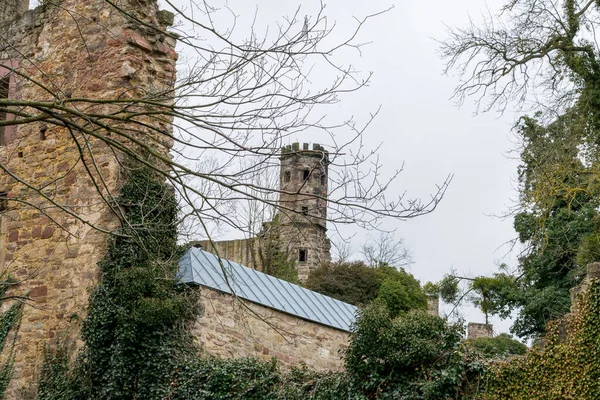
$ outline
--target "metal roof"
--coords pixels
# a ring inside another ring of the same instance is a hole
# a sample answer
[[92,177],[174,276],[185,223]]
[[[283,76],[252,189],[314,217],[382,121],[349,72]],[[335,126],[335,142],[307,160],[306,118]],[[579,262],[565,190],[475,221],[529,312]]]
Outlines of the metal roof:
[[198,248],[190,248],[181,259],[179,263],[180,268],[179,272],[182,283],[193,283],[226,293],[235,295],[246,300],[308,320],[349,332],[351,323],[355,320],[356,307],[349,304],[315,292],[255,270],[221,258],[221,263],[216,255],[209,253]]

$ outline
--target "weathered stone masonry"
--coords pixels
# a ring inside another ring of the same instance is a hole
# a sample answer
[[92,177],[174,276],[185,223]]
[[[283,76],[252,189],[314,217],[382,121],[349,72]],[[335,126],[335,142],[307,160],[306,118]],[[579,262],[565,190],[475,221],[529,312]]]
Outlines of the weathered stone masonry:
[[[115,195],[122,181],[121,163],[125,157],[112,151],[100,140],[80,132],[70,133],[54,119],[10,127],[3,132],[4,145],[0,146],[0,192],[10,199],[1,213],[0,267],[22,282],[14,291],[20,294],[29,293],[36,307],[25,307],[21,327],[17,334],[15,371],[7,398],[23,398],[24,392],[33,389],[44,345],[59,337],[69,343],[77,343],[81,321],[84,316],[90,289],[99,279],[97,263],[106,253],[107,235],[95,228],[111,231],[118,226],[118,218],[103,199],[93,181],[102,177],[105,186],[100,189],[103,196]],[[120,1],[119,5],[141,22],[130,20],[104,0],[61,0],[60,7],[42,6],[26,12],[27,2],[9,0],[0,6],[0,78],[10,78],[9,98],[27,101],[54,101],[61,99],[136,99],[158,90],[169,90],[174,83],[176,55],[173,41],[165,33],[170,15],[158,11],[155,1]],[[172,143],[167,120],[155,125],[164,131],[151,142],[155,149],[166,155]],[[120,106],[87,104],[82,100],[80,107],[98,113],[106,113]],[[26,107],[19,109],[38,116],[40,109]],[[137,131],[136,135],[143,137],[151,132]],[[81,156],[77,144],[86,149]],[[84,165],[91,167],[91,177]]]
[[[295,261],[300,281],[305,282],[311,272],[323,264],[331,260],[330,250],[331,244],[327,236],[327,209],[329,153],[321,146],[313,143],[312,150],[308,143],[295,143],[281,149],[280,162],[280,180],[279,219],[277,224],[264,224],[271,229],[277,229],[280,250],[284,251]],[[211,242],[207,240],[195,242],[194,245],[227,259],[258,270],[263,270],[259,253],[265,244],[262,235],[253,238]]]
[[348,346],[349,333],[300,318],[203,287],[199,289],[201,293],[201,305],[204,311],[202,317],[197,320],[192,331],[197,341],[207,354],[223,358],[253,357],[266,360],[276,357],[285,366],[299,366],[301,361],[313,369],[321,371],[343,369],[343,355]]

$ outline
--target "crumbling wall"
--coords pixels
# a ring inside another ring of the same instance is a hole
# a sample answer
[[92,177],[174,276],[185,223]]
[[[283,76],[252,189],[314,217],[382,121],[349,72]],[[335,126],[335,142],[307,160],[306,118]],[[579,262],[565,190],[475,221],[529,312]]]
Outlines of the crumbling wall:
[[482,337],[493,337],[493,324],[478,323],[470,322],[467,327],[467,339],[476,339]]
[[252,238],[248,239],[239,239],[220,241],[215,241],[211,242],[210,240],[196,241],[191,243],[193,246],[198,247],[204,250],[217,255],[222,258],[257,270],[262,271],[262,267],[260,263],[260,257],[258,256],[259,248],[261,243],[259,238]]
[[207,354],[223,358],[232,358],[253,357],[266,360],[276,357],[285,367],[300,366],[301,361],[317,371],[342,370],[344,365],[343,356],[349,342],[349,333],[309,321],[206,288],[201,288],[201,305],[204,311],[202,317],[197,320],[192,331],[196,340]]
[[[90,134],[68,130],[41,117],[40,121],[14,126],[5,132],[4,145],[0,147],[0,192],[8,197],[5,209],[0,213],[1,233],[0,263],[3,271],[7,271],[21,283],[12,292],[30,295],[33,305],[25,307],[20,329],[16,332],[15,370],[7,398],[23,398],[25,390],[34,390],[44,346],[59,338],[68,344],[80,345],[78,338],[80,323],[84,317],[90,289],[99,279],[97,263],[105,255],[108,233],[119,225],[119,219],[109,205],[111,196],[117,195],[123,177],[121,165],[126,158],[93,135],[111,135],[97,128]],[[158,12],[156,2],[119,2],[137,21],[127,17],[104,0],[61,0],[60,7],[42,6],[27,12],[19,19],[0,28],[8,42],[0,42],[0,77],[10,76],[9,98],[32,102],[65,100],[65,105],[88,112],[105,113],[123,108],[124,104],[69,104],[70,99],[131,100],[131,107],[135,108],[135,100],[153,91],[171,88],[175,77],[174,41],[159,32],[166,30],[164,14]],[[168,119],[155,126],[163,133],[136,131],[137,136],[154,135],[153,147],[166,155],[172,143]],[[45,109],[23,105],[18,111],[44,117]]]

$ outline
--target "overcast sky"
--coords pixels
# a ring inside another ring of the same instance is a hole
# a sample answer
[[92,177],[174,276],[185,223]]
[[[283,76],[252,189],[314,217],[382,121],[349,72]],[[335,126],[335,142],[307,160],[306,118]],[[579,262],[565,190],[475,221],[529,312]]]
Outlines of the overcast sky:
[[[444,199],[432,214],[405,221],[387,221],[385,229],[395,230],[412,251],[415,262],[410,271],[423,282],[438,280],[452,269],[469,276],[493,273],[501,261],[515,266],[515,254],[506,255],[507,248],[501,245],[515,237],[511,219],[503,220],[490,216],[506,213],[516,197],[515,184],[517,160],[510,158],[508,153],[514,146],[510,130],[516,114],[499,115],[495,113],[475,115],[473,101],[469,100],[459,109],[450,98],[458,78],[442,74],[444,64],[437,54],[438,44],[434,41],[446,38],[446,26],[464,26],[470,17],[477,21],[487,8],[498,10],[501,1],[455,0],[403,1],[369,0],[325,0],[328,19],[336,22],[342,35],[354,27],[353,17],[360,17],[392,7],[393,9],[366,24],[360,33],[359,42],[373,42],[362,49],[362,56],[350,51],[342,62],[354,64],[358,70],[374,73],[369,87],[343,98],[341,103],[329,109],[329,114],[342,120],[351,115],[363,121],[381,105],[381,111],[364,136],[373,145],[382,143],[380,158],[389,174],[404,163],[405,170],[391,190],[397,194],[407,191],[410,196],[426,196],[449,174],[455,175]],[[227,3],[241,16],[253,15],[257,8],[261,25],[273,24],[283,16],[292,14],[301,3],[300,15],[311,14],[319,5],[318,1],[232,0]],[[483,315],[472,309],[464,309],[466,320],[483,322]],[[366,232],[359,232],[353,241],[357,253],[366,236]],[[510,323],[493,319],[497,332],[507,331]],[[306,136],[294,138],[301,142],[308,140]],[[347,234],[354,233],[352,228],[345,228]]]

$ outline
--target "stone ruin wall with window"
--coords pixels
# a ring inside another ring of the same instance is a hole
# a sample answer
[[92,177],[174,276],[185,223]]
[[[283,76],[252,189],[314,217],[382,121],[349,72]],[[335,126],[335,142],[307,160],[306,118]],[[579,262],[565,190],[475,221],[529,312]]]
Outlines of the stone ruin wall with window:
[[[120,163],[124,157],[114,153],[101,141],[66,129],[52,122],[43,120],[1,129],[0,157],[2,169],[0,173],[0,266],[20,282],[11,293],[30,296],[34,306],[25,306],[20,327],[16,334],[15,371],[6,398],[25,398],[27,390],[34,390],[44,346],[59,339],[68,344],[79,346],[80,323],[84,317],[90,289],[99,279],[97,263],[104,256],[107,245],[107,235],[91,226],[110,231],[118,227],[118,219],[100,195],[86,167],[97,182],[100,175],[106,186],[101,193],[116,195],[122,179]],[[156,1],[123,1],[118,3],[137,17],[139,22],[129,20],[103,0],[61,0],[61,7],[40,7],[28,11],[28,0],[3,0],[0,5],[0,79],[9,82],[8,98],[22,102],[77,98],[108,99],[134,99],[145,95],[153,88],[173,88],[177,55],[174,50],[174,41],[161,34],[172,21],[172,14],[158,11]],[[173,144],[168,123],[153,146],[166,155]],[[13,119],[18,112],[38,115],[42,110],[24,104],[0,115],[3,120]],[[109,106],[88,106],[90,111],[107,112]],[[85,165],[77,145],[83,148]],[[6,302],[1,306],[5,309],[10,305]],[[43,187],[41,193],[33,189]]]
[[[327,235],[327,199],[329,154],[320,144],[295,143],[281,149],[280,160],[280,205],[278,226],[270,227],[278,230],[280,248],[288,254],[291,259],[295,260],[300,281],[305,282],[312,271],[331,259],[330,251],[331,245]],[[211,242],[207,240],[193,242],[194,245],[221,257],[258,270],[263,270],[259,253],[264,245],[261,235],[252,238]]]

